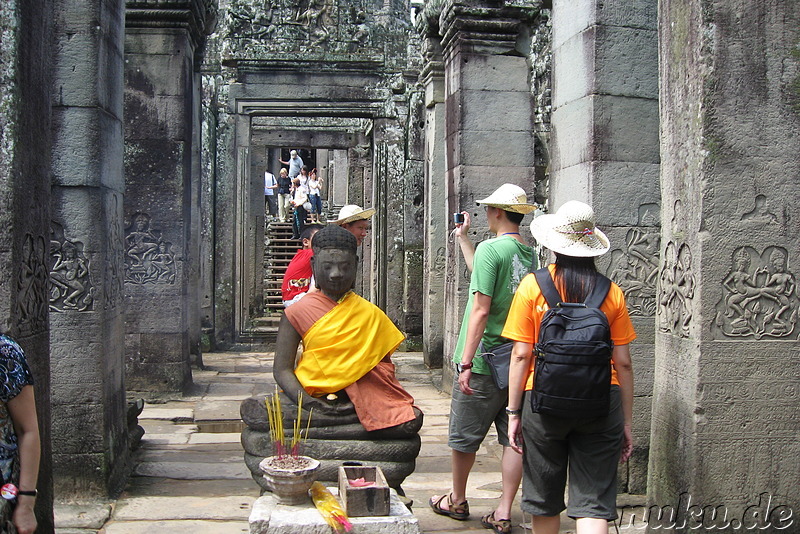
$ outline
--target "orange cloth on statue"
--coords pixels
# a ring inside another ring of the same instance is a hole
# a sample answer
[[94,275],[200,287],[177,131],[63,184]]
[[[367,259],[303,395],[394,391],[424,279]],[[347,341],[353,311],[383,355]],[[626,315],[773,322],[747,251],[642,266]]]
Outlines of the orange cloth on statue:
[[361,423],[369,431],[391,427],[414,419],[413,399],[397,381],[390,355],[403,339],[403,335],[380,309],[350,291],[337,303],[319,292],[309,294],[285,311],[287,318],[304,340],[304,352],[294,372],[308,393],[318,396],[344,389],[354,406]]

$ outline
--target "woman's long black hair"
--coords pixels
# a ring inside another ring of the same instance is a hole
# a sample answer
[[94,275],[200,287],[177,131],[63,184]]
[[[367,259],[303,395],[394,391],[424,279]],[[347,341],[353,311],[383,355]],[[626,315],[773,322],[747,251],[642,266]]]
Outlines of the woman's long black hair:
[[555,269],[554,278],[556,287],[558,287],[564,302],[584,302],[586,298],[594,288],[597,272],[593,257],[576,257],[563,255],[556,253]]

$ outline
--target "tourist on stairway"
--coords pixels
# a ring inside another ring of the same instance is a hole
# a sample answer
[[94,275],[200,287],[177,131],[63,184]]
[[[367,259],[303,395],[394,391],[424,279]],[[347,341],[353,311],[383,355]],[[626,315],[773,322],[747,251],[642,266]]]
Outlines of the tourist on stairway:
[[311,245],[313,237],[323,226],[318,224],[312,224],[305,227],[301,235],[302,249],[297,252],[288,265],[283,278],[281,289],[283,303],[285,307],[288,307],[296,302],[308,292],[317,290],[313,285],[313,277],[311,263],[311,259],[313,252]]

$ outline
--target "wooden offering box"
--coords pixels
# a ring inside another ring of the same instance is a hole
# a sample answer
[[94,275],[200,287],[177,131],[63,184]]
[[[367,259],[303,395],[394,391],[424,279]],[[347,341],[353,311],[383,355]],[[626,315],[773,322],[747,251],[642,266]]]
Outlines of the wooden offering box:
[[[388,485],[380,468],[376,466],[340,466],[338,476],[339,496],[346,514],[351,517],[380,516],[389,516],[390,493]],[[367,482],[373,482],[374,484],[361,487],[351,485],[350,481],[363,478]]]

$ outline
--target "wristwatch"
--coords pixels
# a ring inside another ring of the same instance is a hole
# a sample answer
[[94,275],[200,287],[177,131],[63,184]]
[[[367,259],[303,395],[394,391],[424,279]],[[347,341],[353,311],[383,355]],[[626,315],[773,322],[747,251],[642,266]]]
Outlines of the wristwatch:
[[471,363],[463,363],[456,364],[456,368],[459,375],[460,374],[465,370],[471,369],[474,365],[470,362]]
[[37,497],[38,495],[38,489],[34,489],[34,490],[27,491],[23,490],[18,490],[17,495],[26,496]]

